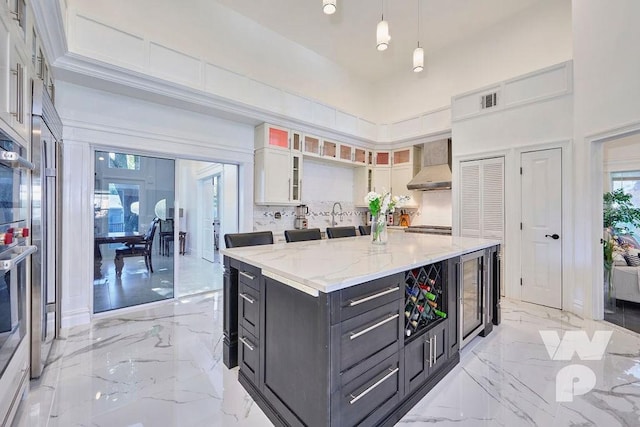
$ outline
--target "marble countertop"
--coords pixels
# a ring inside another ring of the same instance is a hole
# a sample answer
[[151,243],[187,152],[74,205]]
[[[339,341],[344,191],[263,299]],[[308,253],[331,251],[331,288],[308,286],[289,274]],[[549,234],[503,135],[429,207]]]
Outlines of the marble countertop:
[[320,240],[226,249],[221,250],[221,254],[261,268],[264,275],[287,284],[315,296],[320,292],[327,293],[345,288],[375,279],[499,244],[499,240],[421,234],[417,233],[389,233],[388,243],[384,245],[375,245],[371,243],[371,236],[360,236],[356,237]]

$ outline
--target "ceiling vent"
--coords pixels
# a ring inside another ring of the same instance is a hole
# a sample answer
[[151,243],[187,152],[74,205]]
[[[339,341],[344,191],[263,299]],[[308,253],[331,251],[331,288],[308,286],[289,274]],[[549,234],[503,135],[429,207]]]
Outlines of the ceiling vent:
[[493,93],[486,94],[481,96],[481,109],[486,109],[494,107],[497,105],[497,92],[493,92]]

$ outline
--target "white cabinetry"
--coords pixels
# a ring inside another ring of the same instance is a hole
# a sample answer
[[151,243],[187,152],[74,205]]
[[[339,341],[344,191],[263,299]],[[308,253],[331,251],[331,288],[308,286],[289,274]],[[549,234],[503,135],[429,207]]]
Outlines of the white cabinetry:
[[254,192],[255,204],[295,205],[300,203],[302,194],[302,170],[303,166],[302,157],[302,135],[297,132],[291,132],[287,129],[265,124],[256,127],[255,138]]
[[411,190],[407,190],[407,185],[412,178],[420,171],[422,152],[419,147],[410,147],[393,151],[392,156],[391,181],[391,188],[392,194],[396,196],[406,195],[411,198],[402,206],[409,207],[417,207],[421,204],[422,196],[421,191]]

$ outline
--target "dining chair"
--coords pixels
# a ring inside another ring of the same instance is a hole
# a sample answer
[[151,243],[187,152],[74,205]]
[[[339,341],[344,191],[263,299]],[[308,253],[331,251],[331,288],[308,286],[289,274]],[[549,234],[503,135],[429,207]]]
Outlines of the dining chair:
[[262,231],[258,232],[234,233],[224,235],[224,239],[227,248],[251,246],[273,244],[273,233],[270,231]]
[[333,238],[352,237],[356,236],[356,230],[354,226],[348,226],[344,227],[329,227],[326,229],[327,237],[331,239]]
[[160,220],[159,225],[159,253],[166,256],[170,255],[170,244],[172,244],[174,240],[174,222],[173,218],[168,218],[165,220]]
[[321,233],[319,228],[313,228],[311,229],[303,229],[285,230],[284,235],[287,243],[292,242],[304,241],[315,240],[321,240]]
[[157,227],[160,220],[159,218],[154,218],[151,223],[145,235],[135,242],[128,243],[116,249],[115,254],[114,262],[116,270],[116,275],[120,278],[124,265],[124,257],[136,257],[140,256],[144,257],[146,267],[149,272],[153,274],[152,259],[152,247]]
[[359,231],[360,235],[370,235],[371,233],[371,226],[369,225],[367,226],[359,225]]

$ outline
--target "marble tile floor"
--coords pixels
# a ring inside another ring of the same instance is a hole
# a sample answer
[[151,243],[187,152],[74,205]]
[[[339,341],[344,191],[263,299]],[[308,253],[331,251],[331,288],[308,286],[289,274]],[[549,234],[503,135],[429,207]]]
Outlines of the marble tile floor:
[[[65,331],[64,338],[56,342],[53,355],[41,379],[32,383],[28,397],[23,401],[14,425],[18,427],[67,426],[270,426],[270,422],[237,381],[237,368],[228,371],[222,362],[222,292],[215,291],[96,321],[89,327],[78,327]],[[640,335],[605,322],[584,320],[570,314],[537,306],[504,300],[501,323],[487,338],[476,337],[461,353],[461,362],[402,419],[398,425],[481,426],[640,426]],[[555,330],[561,335],[568,331],[586,330],[590,338],[594,331],[612,331],[612,336],[602,360],[580,360],[575,354],[572,361],[553,361],[539,335],[540,330]],[[596,388],[570,402],[555,402],[555,375],[569,364],[582,364],[594,371],[596,378]]]
[[143,257],[133,257],[125,258],[125,264],[121,277],[116,277],[112,250],[105,246],[104,253],[104,261],[101,269],[103,276],[99,279],[94,281],[93,291],[94,295],[94,312],[99,313],[116,309],[169,299],[175,296],[184,296],[222,288],[222,265],[218,263],[212,263],[195,255],[179,255],[177,259],[177,270],[174,276],[174,257],[154,254],[152,258],[154,273],[147,271]]

